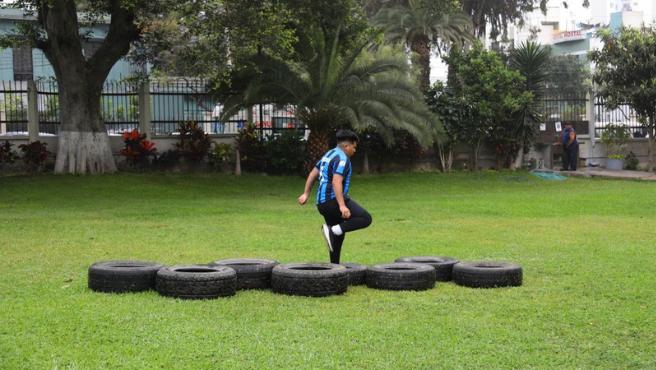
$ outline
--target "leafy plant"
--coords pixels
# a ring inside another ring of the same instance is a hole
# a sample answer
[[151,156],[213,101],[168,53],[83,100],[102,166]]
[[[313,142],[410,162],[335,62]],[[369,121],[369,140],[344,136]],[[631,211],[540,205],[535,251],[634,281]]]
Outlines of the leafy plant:
[[287,130],[277,137],[269,137],[264,145],[267,160],[266,163],[266,172],[270,174],[279,175],[283,175],[302,174],[303,168],[303,164],[305,157],[305,146],[306,142],[302,140],[302,136],[295,130]]
[[264,162],[266,157],[264,145],[260,140],[254,125],[250,124],[240,130],[236,138],[236,145],[240,155],[241,165],[245,171],[257,172],[261,172],[265,170]]
[[628,170],[636,170],[638,169],[639,161],[635,153],[631,151],[625,156],[624,168]]
[[176,147],[179,152],[181,158],[193,163],[193,162],[198,163],[204,160],[208,155],[211,145],[211,141],[209,137],[199,125],[197,122],[185,122],[179,124],[179,130],[180,138],[178,143],[176,143]]
[[29,172],[34,172],[41,168],[45,162],[52,153],[47,150],[47,143],[43,143],[37,140],[28,144],[19,145],[19,149],[21,150],[22,154],[22,158]]
[[143,165],[147,163],[150,157],[154,156],[156,151],[155,144],[151,141],[146,139],[147,135],[144,133],[139,134],[139,130],[135,129],[131,131],[123,133],[123,139],[126,147],[119,152],[126,157],[128,162],[133,165]]
[[4,143],[0,145],[0,165],[4,163],[12,163],[16,160],[17,156],[15,152],[12,149],[13,143],[12,145],[9,141],[5,141]]
[[210,151],[208,158],[211,166],[221,169],[232,161],[233,157],[234,149],[233,145],[225,143],[215,143],[212,151]]
[[630,132],[626,126],[611,123],[606,126],[603,131],[601,137],[601,141],[606,145],[608,158],[615,159],[624,159],[625,155],[626,146],[630,138]]

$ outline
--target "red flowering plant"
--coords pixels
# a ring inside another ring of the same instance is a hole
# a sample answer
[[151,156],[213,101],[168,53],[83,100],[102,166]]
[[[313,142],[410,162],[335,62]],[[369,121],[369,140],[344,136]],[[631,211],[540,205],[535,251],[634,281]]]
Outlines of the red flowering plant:
[[155,155],[156,148],[154,143],[146,138],[147,137],[145,133],[141,133],[136,129],[128,132],[127,131],[123,133],[123,139],[126,147],[119,152],[126,157],[126,160],[133,165],[143,165],[148,163],[149,158]]

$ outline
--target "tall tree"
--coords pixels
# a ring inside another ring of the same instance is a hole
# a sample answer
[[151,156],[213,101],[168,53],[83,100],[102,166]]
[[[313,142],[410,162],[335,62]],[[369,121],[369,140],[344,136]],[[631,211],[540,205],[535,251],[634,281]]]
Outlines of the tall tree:
[[454,44],[458,47],[471,40],[469,31],[471,23],[466,15],[461,12],[446,6],[440,8],[430,7],[431,2],[426,0],[408,0],[406,4],[383,7],[374,18],[374,23],[383,29],[387,39],[394,42],[403,42],[416,56],[419,69],[419,85],[422,91],[428,91],[430,84],[430,59],[432,46],[446,46]]
[[525,80],[519,72],[509,69],[495,52],[483,50],[481,43],[477,42],[473,48],[463,53],[453,50],[447,61],[450,67],[449,84],[458,100],[457,106],[467,109],[462,116],[468,119],[459,122],[455,128],[458,132],[458,136],[471,146],[473,152],[472,159],[472,169],[476,169],[478,165],[478,153],[482,143],[486,139],[496,148],[498,168],[508,167],[511,149],[515,151],[520,147],[521,143],[514,126],[514,116],[532,101],[532,94],[525,90]]
[[[134,0],[89,0],[85,1],[63,0],[20,0],[6,6],[23,9],[36,17],[35,21],[21,23],[17,33],[4,38],[5,43],[24,42],[42,50],[53,68],[59,85],[59,102],[61,126],[58,137],[58,148],[55,167],[55,173],[91,173],[114,172],[116,168],[110,147],[107,133],[101,114],[100,101],[103,84],[113,65],[128,52],[131,42],[137,39],[150,16],[170,6],[168,0],[158,2]],[[80,29],[83,23],[100,22],[110,17],[108,31],[100,47],[91,55],[83,53],[83,45],[88,36]],[[77,12],[81,9],[85,10],[84,16]]]
[[552,55],[547,65],[547,71],[546,88],[550,91],[563,95],[583,95],[591,89],[591,77],[589,68],[586,60],[573,55]]
[[622,28],[618,35],[605,28],[597,33],[604,43],[603,49],[590,52],[590,58],[596,66],[593,78],[598,94],[605,98],[606,107],[612,109],[622,104],[629,104],[635,110],[641,122],[648,131],[649,153],[649,171],[654,171],[654,147],[656,131],[656,78],[656,29],[652,27],[644,27],[640,28]]
[[339,32],[333,32],[334,36],[330,37],[320,29],[314,28],[301,37],[299,44],[299,61],[280,60],[263,53],[255,54],[252,61],[253,70],[234,77],[232,86],[242,86],[226,93],[224,116],[228,117],[239,109],[264,101],[282,104],[296,104],[299,117],[310,129],[307,148],[309,154],[305,169],[310,169],[315,162],[328,148],[329,137],[333,128],[348,126],[358,130],[372,128],[391,143],[395,129],[401,129],[410,133],[425,145],[430,144],[432,116],[425,105],[422,95],[409,78],[407,63],[402,55],[393,57],[367,52],[373,45],[368,41],[347,52],[341,54]]
[[531,100],[522,105],[517,111],[509,125],[508,130],[512,136],[518,139],[518,146],[511,146],[506,148],[508,158],[512,158],[517,155],[517,151],[521,149],[523,153],[527,153],[530,145],[534,140],[537,129],[538,122],[543,122],[543,109],[542,100],[544,96],[545,84],[548,74],[547,69],[550,58],[550,49],[531,41],[522,43],[518,48],[511,51],[510,58],[510,64],[511,68],[519,72],[524,78],[524,90],[531,93]]

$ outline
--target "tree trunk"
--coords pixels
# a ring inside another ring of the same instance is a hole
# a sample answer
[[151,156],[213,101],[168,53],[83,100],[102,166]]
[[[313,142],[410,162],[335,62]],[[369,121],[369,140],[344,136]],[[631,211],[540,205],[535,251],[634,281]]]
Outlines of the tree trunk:
[[446,173],[451,172],[453,160],[453,151],[451,145],[443,145],[438,143],[437,146],[439,159],[440,159],[441,170]]
[[59,133],[57,158],[55,165],[55,173],[60,174],[64,173],[79,174],[92,173],[90,174],[113,172],[117,171],[104,122],[100,113],[100,98],[102,87],[90,81],[89,78],[79,77],[76,84],[67,82],[67,78],[63,78],[59,96],[60,104],[60,111],[61,129]]
[[656,128],[652,127],[650,130],[648,141],[648,171],[653,173],[654,169],[654,157],[653,159],[654,151],[654,146],[656,139],[654,136],[655,132],[656,134]]
[[241,158],[239,149],[237,148],[235,151],[235,170],[234,174],[237,176],[241,176],[242,172],[241,165]]
[[370,173],[369,159],[367,151],[364,151],[363,164],[363,168],[362,173],[365,175],[369,175]]
[[48,2],[36,2],[37,22],[45,32],[46,38],[39,37],[33,40],[36,46],[42,50],[54,69],[59,87],[59,99],[61,128],[59,133],[58,150],[54,173],[71,173],[75,174],[115,172],[116,168],[107,133],[101,114],[100,101],[104,81],[115,63],[129,51],[130,42],[138,37],[139,31],[135,22],[135,8],[126,6],[120,1],[107,2],[107,10],[111,17],[108,31],[100,47],[91,55],[84,55],[82,48],[83,40],[80,34],[76,2],[71,0],[52,0]]
[[324,130],[314,129],[310,131],[307,143],[307,157],[304,163],[304,170],[308,173],[313,169],[317,161],[328,151],[329,147],[329,136],[330,138],[329,130]]
[[418,80],[420,88],[422,92],[428,91],[430,87],[430,46],[428,37],[425,35],[419,35],[411,41],[410,49],[417,54],[417,59],[420,70],[419,80]]

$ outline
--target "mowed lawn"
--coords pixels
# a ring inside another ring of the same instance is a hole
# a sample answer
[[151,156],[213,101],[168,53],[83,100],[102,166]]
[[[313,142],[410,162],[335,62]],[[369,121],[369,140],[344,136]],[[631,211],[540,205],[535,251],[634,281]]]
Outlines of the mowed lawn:
[[347,235],[342,260],[367,264],[384,263],[406,255],[448,255],[464,260],[501,260],[517,262],[525,268],[523,287],[477,290],[443,282],[425,292],[390,292],[352,286],[345,295],[325,298],[290,297],[266,291],[247,291],[230,298],[201,301],[183,301],[159,296],[156,292],[116,295],[94,293],[87,289],[87,268],[95,261],[117,259],[155,260],[166,264],[201,263],[232,257],[272,258],[282,262],[327,261],[327,253],[318,229],[322,220],[313,205],[301,207],[295,202],[305,182],[301,177],[135,174],[90,177],[54,176],[0,178],[0,368],[380,368],[548,368],[656,368],[656,183],[590,179],[542,180],[523,173],[438,174],[437,173],[355,176],[350,195],[371,212],[374,221],[370,228]]

